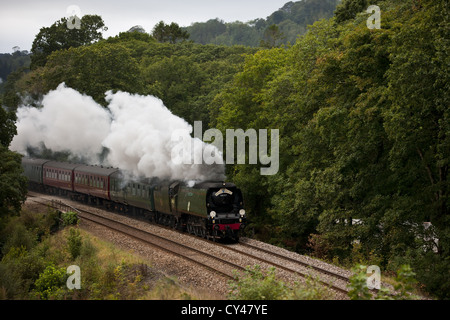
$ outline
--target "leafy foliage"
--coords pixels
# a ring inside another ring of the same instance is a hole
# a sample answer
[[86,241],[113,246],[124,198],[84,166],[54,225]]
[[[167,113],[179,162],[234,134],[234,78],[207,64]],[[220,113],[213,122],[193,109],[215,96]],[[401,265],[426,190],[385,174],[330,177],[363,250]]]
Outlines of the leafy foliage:
[[152,32],[152,36],[159,42],[168,42],[174,44],[178,41],[188,40],[189,36],[188,32],[181,29],[178,24],[173,22],[169,25],[167,25],[161,20],[154,28]]
[[[355,18],[357,14],[363,12],[369,5],[367,0],[343,0],[337,7],[335,13],[336,21],[337,23],[341,23]],[[371,2],[370,4],[375,4]]]
[[245,54],[257,52],[255,49],[235,46],[231,47],[208,45],[204,46],[186,42],[174,44],[168,43],[159,43],[148,34],[136,32],[127,32],[91,45],[70,48],[53,52],[44,66],[24,75],[12,84],[8,94],[14,92],[15,100],[11,102],[11,107],[16,108],[20,102],[16,93],[20,92],[23,96],[28,95],[37,100],[49,91],[54,89],[63,81],[68,86],[92,97],[96,102],[105,105],[105,92],[110,90],[123,91],[144,95],[151,94],[160,98],[171,111],[191,123],[202,120],[206,131],[210,120],[210,114],[215,111],[211,103],[214,97],[239,69],[243,62]]
[[70,253],[72,260],[74,260],[80,255],[81,251],[82,243],[82,239],[80,233],[80,231],[74,228],[70,228],[69,230],[69,234],[67,237],[67,242],[68,252]]
[[230,291],[229,298],[236,300],[281,300],[287,294],[287,289],[284,283],[276,279],[275,268],[270,269],[266,276],[262,271],[260,266],[256,265],[253,267],[247,267],[245,274],[243,277],[236,275],[236,281],[230,282]]
[[369,300],[373,299],[378,300],[416,300],[418,297],[411,293],[415,289],[414,285],[418,282],[415,279],[415,274],[409,265],[402,265],[400,269],[397,271],[397,275],[395,279],[396,283],[392,292],[386,287],[381,287],[378,291],[376,295],[373,295],[368,288],[367,283],[367,276],[366,274],[367,266],[361,265],[357,265],[351,270],[355,273],[350,279],[349,290],[350,288],[348,295],[351,300]]
[[266,18],[261,18],[246,22],[235,21],[227,23],[218,19],[211,19],[206,22],[201,22],[195,23],[185,29],[190,33],[190,39],[197,43],[206,44],[231,45],[243,45],[257,47],[261,45],[264,47],[273,47],[270,33],[273,33],[275,26],[278,30],[278,35],[283,35],[282,37],[278,36],[276,40],[277,46],[281,44],[295,43],[297,37],[307,32],[307,26],[319,20],[332,17],[338,3],[338,0],[304,0],[295,2],[289,1],[283,7],[273,13]]
[[305,283],[303,284],[297,282],[293,285],[288,285],[276,278],[276,268],[271,268],[265,273],[258,264],[252,267],[248,266],[242,276],[235,272],[235,279],[229,282],[229,291],[228,298],[232,300],[323,300],[332,298],[332,296],[323,285],[315,279],[307,277]]
[[25,50],[21,51],[16,49],[12,54],[4,53],[0,54],[0,92],[3,92],[4,83],[7,79],[8,75],[17,70],[24,68],[28,68],[31,62],[30,54]]
[[63,221],[63,226],[75,225],[78,224],[79,220],[78,216],[76,212],[69,212],[71,211],[64,213],[61,214],[61,218]]
[[52,265],[48,265],[45,269],[39,276],[39,277],[35,282],[35,294],[40,297],[40,299],[46,300],[55,295],[61,288],[65,283],[67,277],[65,268],[58,268]]
[[67,18],[63,18],[53,24],[49,27],[42,27],[33,42],[31,51],[32,55],[31,64],[31,69],[44,66],[51,53],[58,50],[73,48],[89,44],[102,39],[102,35],[101,31],[107,30],[101,17],[97,15],[84,15],[80,20],[80,28],[67,28]]
[[0,217],[4,215],[18,213],[20,210],[22,203],[25,201],[27,192],[27,183],[28,181],[26,177],[22,175],[23,171],[21,164],[21,160],[22,156],[14,152],[9,151],[6,147],[0,145]]
[[[448,57],[443,50],[448,50],[448,26],[445,3],[441,1],[421,1],[420,6],[414,1],[378,1],[383,13],[381,30],[369,30],[366,26],[367,15],[358,13],[364,2],[346,1],[341,4],[353,13],[336,24],[336,18],[317,22],[291,47],[280,51],[276,49],[260,51],[247,59],[242,72],[238,73],[231,84],[218,95],[215,101],[221,105],[217,118],[217,128],[276,128],[280,130],[280,170],[278,175],[265,178],[249,166],[227,166],[228,177],[243,186],[250,219],[264,225],[255,229],[261,238],[302,251],[317,247],[330,259],[352,260],[354,240],[361,244],[357,255],[381,257],[380,263],[388,266],[400,256],[416,268],[432,256],[427,250],[436,250],[440,266],[444,267],[449,256],[449,166],[448,71]],[[421,271],[417,276],[437,292],[433,281]],[[448,274],[435,274],[444,288],[448,282]],[[431,222],[435,229],[433,235],[426,231],[423,222]],[[307,246],[310,234],[317,234],[311,244]],[[264,232],[264,226],[271,225],[270,232]],[[439,239],[438,247],[433,245],[432,239]]]

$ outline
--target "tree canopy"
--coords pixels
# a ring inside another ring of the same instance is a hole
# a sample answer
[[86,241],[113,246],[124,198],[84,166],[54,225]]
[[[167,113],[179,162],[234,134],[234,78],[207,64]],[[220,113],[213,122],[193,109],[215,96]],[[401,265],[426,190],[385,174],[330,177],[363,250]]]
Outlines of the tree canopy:
[[42,27],[33,42],[31,51],[32,55],[31,66],[32,69],[44,66],[48,58],[52,52],[59,50],[86,45],[102,39],[102,31],[107,30],[101,17],[97,15],[84,15],[80,20],[80,28],[67,28],[68,18],[62,18],[49,27]]
[[13,214],[17,214],[20,210],[22,203],[26,200],[27,186],[27,178],[22,175],[21,159],[21,155],[8,150],[9,145],[17,131],[14,123],[15,119],[15,114],[0,107],[0,219],[5,215]]
[[[243,69],[215,99],[219,109],[214,125],[222,129],[236,127],[261,129],[271,128],[280,130],[280,171],[276,176],[264,177],[252,165],[230,166],[227,171],[229,178],[242,186],[254,230],[259,236],[305,252],[315,247],[325,258],[345,261],[353,258],[356,248],[365,256],[383,257],[376,263],[394,269],[403,262],[411,262],[428,289],[448,299],[450,281],[448,273],[431,276],[431,270],[448,270],[450,261],[450,192],[449,166],[450,156],[448,55],[444,53],[449,50],[449,23],[445,1],[376,1],[382,11],[382,30],[371,30],[366,27],[365,1],[349,0],[343,2],[334,19],[318,21],[290,48],[261,51],[247,59]],[[431,229],[423,222],[431,222]]]
[[177,23],[172,22],[170,25],[166,24],[161,20],[153,29],[152,34],[153,37],[160,42],[168,42],[173,44],[179,41],[187,40],[190,37],[187,31],[181,29]]
[[217,18],[209,20],[205,22],[197,22],[186,28],[190,35],[190,39],[197,43],[206,44],[231,45],[244,45],[248,46],[259,47],[263,39],[263,44],[267,44],[267,36],[276,26],[283,37],[279,39],[282,44],[295,43],[298,36],[304,34],[307,30],[307,26],[321,19],[331,18],[339,0],[303,0],[294,2],[287,2],[284,6],[265,18],[260,18],[246,22],[237,21],[233,22],[225,22]]

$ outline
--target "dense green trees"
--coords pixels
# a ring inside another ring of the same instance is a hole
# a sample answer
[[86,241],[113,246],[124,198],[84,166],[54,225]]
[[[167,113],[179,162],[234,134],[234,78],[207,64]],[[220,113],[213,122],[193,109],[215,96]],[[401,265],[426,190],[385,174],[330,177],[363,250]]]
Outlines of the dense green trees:
[[[429,271],[448,269],[450,256],[449,243],[449,123],[448,56],[444,53],[448,48],[448,19],[445,1],[378,1],[383,13],[381,30],[369,30],[366,26],[367,14],[354,10],[351,16],[318,22],[288,50],[273,49],[259,52],[247,60],[243,70],[215,100],[221,105],[217,119],[217,127],[269,128],[280,129],[280,173],[272,177],[262,177],[250,166],[233,166],[228,169],[229,178],[243,186],[250,216],[259,235],[302,251],[313,245],[321,244],[325,257],[350,260],[356,249],[366,257],[381,256],[383,266],[394,269],[406,261],[419,269],[418,278],[442,297],[448,297],[450,281],[447,273],[435,273],[433,278]],[[344,7],[353,8],[358,1],[345,1]],[[433,228],[426,229],[423,222],[432,222]],[[270,222],[271,233],[263,232]]]
[[2,91],[2,83],[6,81],[9,74],[12,72],[22,68],[28,68],[30,64],[30,58],[29,53],[25,50],[21,51],[17,50],[10,54],[4,53],[0,55],[0,94]]
[[216,18],[203,22],[195,23],[185,29],[189,32],[191,40],[198,43],[205,44],[232,45],[260,46],[261,40],[267,41],[266,35],[272,31],[274,25],[278,27],[280,34],[283,34],[281,43],[286,44],[290,43],[293,44],[298,36],[304,34],[307,30],[307,26],[321,19],[332,17],[334,11],[339,0],[302,0],[304,1],[287,2],[283,7],[269,15],[266,19],[260,18],[245,23],[238,21],[226,23]]
[[92,97],[99,103],[104,105],[105,92],[109,90],[118,90],[145,95],[150,94],[159,97],[172,112],[192,123],[197,120],[203,121],[205,130],[210,121],[210,104],[214,97],[239,69],[244,60],[244,54],[255,53],[256,49],[240,46],[229,47],[209,45],[205,46],[189,42],[177,43],[160,43],[146,33],[134,32],[124,32],[116,36],[91,45],[74,47],[53,52],[47,59],[45,66],[36,69],[11,83],[4,97],[11,95],[10,107],[15,108],[21,102],[17,92],[37,99],[63,82],[68,86]]
[[152,32],[153,37],[160,42],[169,42],[173,44],[179,41],[183,41],[188,39],[189,35],[187,31],[181,29],[177,23],[172,22],[170,25],[166,24],[161,20],[154,28]]
[[8,112],[1,107],[0,108],[0,226],[3,216],[18,213],[19,212],[22,204],[25,200],[27,191],[27,180],[22,174],[23,171],[21,165],[21,155],[14,152],[9,151],[8,147],[12,139],[16,133],[16,128],[14,123],[15,119],[14,113]]
[[47,60],[47,57],[53,52],[58,50],[65,49],[86,45],[102,39],[102,31],[107,30],[101,17],[97,15],[84,15],[80,20],[80,27],[68,28],[68,18],[63,18],[53,24],[49,27],[45,27],[41,28],[34,41],[31,49],[32,55],[31,68],[33,69],[40,66],[44,66]]

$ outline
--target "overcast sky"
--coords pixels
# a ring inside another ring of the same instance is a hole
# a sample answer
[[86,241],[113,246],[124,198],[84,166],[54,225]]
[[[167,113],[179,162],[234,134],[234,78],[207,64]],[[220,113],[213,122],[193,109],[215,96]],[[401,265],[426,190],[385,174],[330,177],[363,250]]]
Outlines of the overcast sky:
[[61,18],[67,16],[67,8],[72,5],[79,6],[82,15],[89,14],[96,14],[102,17],[109,30],[103,33],[105,38],[116,35],[120,32],[129,30],[132,26],[140,25],[150,33],[155,24],[162,20],[167,23],[175,22],[182,26],[188,26],[194,22],[204,22],[210,19],[219,18],[227,22],[238,20],[244,22],[258,18],[265,18],[290,0],[166,0],[162,1],[150,0],[113,0],[109,1],[81,0],[58,1],[40,0],[21,0],[17,1],[11,0],[0,0],[0,53],[11,53],[14,46],[19,46],[21,50],[30,50],[34,39],[41,27],[48,27]]

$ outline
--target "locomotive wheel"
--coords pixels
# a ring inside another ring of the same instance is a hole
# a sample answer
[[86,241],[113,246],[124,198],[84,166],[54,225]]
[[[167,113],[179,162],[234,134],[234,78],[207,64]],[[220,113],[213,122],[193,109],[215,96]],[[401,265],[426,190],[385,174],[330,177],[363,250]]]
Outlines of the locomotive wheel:
[[194,232],[193,227],[191,224],[187,224],[187,229],[188,233],[192,234],[194,233],[193,230]]

